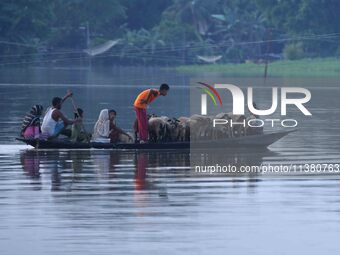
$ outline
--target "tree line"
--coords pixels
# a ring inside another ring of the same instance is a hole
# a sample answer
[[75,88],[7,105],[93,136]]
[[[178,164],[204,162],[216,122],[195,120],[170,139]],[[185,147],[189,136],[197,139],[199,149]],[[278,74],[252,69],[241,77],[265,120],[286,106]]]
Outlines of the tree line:
[[332,56],[339,55],[340,17],[337,12],[340,8],[340,1],[336,0],[180,0],[58,0],[51,1],[36,0],[2,0],[0,4],[0,45],[1,63],[18,63],[22,60],[63,59],[78,59],[86,58],[83,50],[111,40],[119,39],[119,43],[106,52],[94,58],[97,62],[123,63],[130,64],[141,63],[178,65],[182,64],[219,61],[224,62],[241,63],[247,61],[259,61],[284,58],[291,59]]

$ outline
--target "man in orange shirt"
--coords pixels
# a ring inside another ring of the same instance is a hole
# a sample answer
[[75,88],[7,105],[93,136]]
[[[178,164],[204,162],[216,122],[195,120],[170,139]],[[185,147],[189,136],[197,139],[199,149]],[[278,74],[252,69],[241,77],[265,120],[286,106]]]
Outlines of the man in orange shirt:
[[162,96],[166,96],[169,90],[169,85],[167,84],[162,84],[159,90],[155,89],[148,89],[143,91],[139,94],[135,100],[133,105],[135,110],[138,123],[138,128],[140,143],[144,143],[147,142],[148,138],[148,122],[146,110],[147,106],[153,101],[160,95]]

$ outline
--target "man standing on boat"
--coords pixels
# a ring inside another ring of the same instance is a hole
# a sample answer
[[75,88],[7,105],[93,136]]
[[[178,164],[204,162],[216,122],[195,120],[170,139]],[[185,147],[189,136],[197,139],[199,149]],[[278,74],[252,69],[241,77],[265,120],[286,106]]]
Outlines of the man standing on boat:
[[41,128],[43,137],[44,136],[48,136],[46,137],[51,138],[57,137],[61,133],[68,136],[71,136],[71,132],[69,129],[69,132],[65,132],[66,130],[67,125],[71,125],[77,123],[78,123],[82,120],[79,118],[72,120],[70,120],[65,117],[61,111],[61,108],[63,103],[67,98],[72,97],[73,93],[70,91],[68,91],[64,98],[56,97],[55,96],[52,100],[52,107],[49,108],[45,114]]
[[162,84],[159,89],[160,90],[154,89],[148,89],[143,91],[139,94],[135,100],[133,105],[135,110],[138,123],[138,131],[139,135],[140,143],[144,143],[147,142],[148,138],[148,121],[147,114],[146,110],[149,104],[155,100],[158,96],[166,96],[169,90],[170,89],[168,84]]

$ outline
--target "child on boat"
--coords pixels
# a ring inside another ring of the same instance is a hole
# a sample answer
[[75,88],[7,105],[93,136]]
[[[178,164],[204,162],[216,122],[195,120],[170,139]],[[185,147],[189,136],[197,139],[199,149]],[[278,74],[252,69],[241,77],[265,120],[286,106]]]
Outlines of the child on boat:
[[74,115],[74,118],[80,120],[80,122],[75,123],[72,125],[71,132],[71,141],[76,142],[89,142],[90,140],[91,134],[88,134],[83,128],[83,110],[80,108],[75,109],[77,110]]
[[99,117],[95,125],[94,130],[93,137],[93,141],[98,142],[105,142],[116,143],[121,141],[122,136],[125,136],[129,138],[129,140],[132,140],[131,136],[121,129],[116,126],[115,119],[117,114],[115,110],[102,109],[100,113]]
[[25,138],[26,139],[38,139],[40,135],[41,131],[40,118],[42,114],[43,106],[41,105],[34,105],[31,109],[29,113],[27,113],[23,120],[22,125],[21,132],[21,136]]

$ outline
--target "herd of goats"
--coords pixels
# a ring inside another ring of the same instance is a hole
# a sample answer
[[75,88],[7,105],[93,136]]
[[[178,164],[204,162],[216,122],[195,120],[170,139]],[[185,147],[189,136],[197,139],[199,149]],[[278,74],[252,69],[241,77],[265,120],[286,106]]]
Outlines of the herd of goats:
[[[149,142],[153,143],[176,142],[207,140],[217,140],[243,136],[259,134],[263,133],[263,128],[251,126],[248,124],[250,119],[258,119],[258,117],[253,115],[247,117],[244,115],[234,115],[231,113],[220,113],[215,116],[206,116],[195,114],[190,117],[168,118],[170,117],[164,116],[148,115]],[[214,125],[214,120],[223,120],[229,124],[219,125]],[[137,121],[136,120],[134,125],[135,139],[137,139],[138,127]],[[230,125],[230,123],[239,123],[235,125]],[[243,125],[240,123],[246,123]]]

